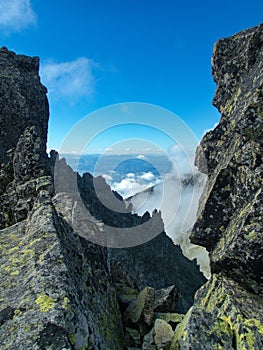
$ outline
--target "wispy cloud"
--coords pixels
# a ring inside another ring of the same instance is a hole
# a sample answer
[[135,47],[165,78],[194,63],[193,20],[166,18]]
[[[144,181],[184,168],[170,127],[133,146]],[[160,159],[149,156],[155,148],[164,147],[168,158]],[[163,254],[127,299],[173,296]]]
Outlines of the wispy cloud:
[[37,15],[33,10],[31,5],[30,0],[0,0],[0,30],[5,34],[10,34],[11,32],[15,32],[20,31],[30,25],[36,23],[37,19]]
[[59,63],[49,62],[45,62],[41,65],[40,70],[41,79],[44,85],[48,88],[49,94],[51,98],[59,99],[68,98],[71,102],[75,102],[83,97],[88,97],[92,95],[94,91],[94,84],[95,80],[93,74],[93,68],[95,67],[95,63],[91,60],[85,57],[81,57],[73,61]]
[[155,177],[153,173],[151,172],[146,172],[148,173],[143,173],[145,174],[141,175],[141,179],[145,180],[146,181],[152,181],[154,178]]

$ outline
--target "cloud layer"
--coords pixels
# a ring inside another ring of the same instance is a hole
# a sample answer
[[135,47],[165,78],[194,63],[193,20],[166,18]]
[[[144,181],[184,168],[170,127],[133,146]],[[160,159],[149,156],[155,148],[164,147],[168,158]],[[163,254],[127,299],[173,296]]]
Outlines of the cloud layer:
[[33,10],[31,6],[30,0],[0,0],[0,29],[6,34],[13,32],[21,31],[28,26],[36,23],[37,19],[36,13]]
[[94,65],[93,61],[85,57],[81,57],[73,61],[58,63],[51,62],[47,62],[41,65],[40,72],[42,81],[48,89],[50,96],[56,99],[61,99],[65,98],[70,100],[70,102],[75,102],[83,97],[88,97],[92,95],[94,91],[94,77],[92,71]]
[[111,187],[114,190],[121,194],[123,198],[127,198],[132,196],[145,190],[150,187],[154,186],[160,182],[160,178],[156,176],[151,172],[145,172],[140,174],[130,173],[126,174],[126,176],[119,181],[114,181],[113,177],[106,175],[102,175]]
[[179,179],[177,174],[171,174],[166,177],[163,182],[154,186],[151,191],[147,191],[139,193],[130,199],[131,204],[132,203],[134,212],[142,215],[147,211],[151,212],[155,209],[161,210],[161,212],[167,234],[173,239],[174,243],[180,245],[184,254],[190,259],[196,258],[202,272],[208,277],[210,276],[209,261],[208,254],[203,247],[199,247],[190,243],[189,236],[190,231],[196,221],[196,217],[199,199],[204,187],[206,180],[206,175],[200,174],[195,174],[189,175],[184,178]]

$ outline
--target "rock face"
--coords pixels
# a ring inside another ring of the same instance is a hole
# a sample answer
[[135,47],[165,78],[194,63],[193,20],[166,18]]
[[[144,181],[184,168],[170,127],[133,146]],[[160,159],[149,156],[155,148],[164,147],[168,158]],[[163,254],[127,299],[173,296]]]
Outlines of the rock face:
[[[263,23],[260,26],[241,32],[229,38],[219,40],[215,45],[213,56],[213,74],[217,87],[213,102],[222,114],[220,122],[216,128],[205,135],[200,145],[200,149],[205,155],[208,171],[207,187],[200,202],[199,216],[191,235],[191,242],[206,247],[210,254],[212,278],[197,292],[194,304],[181,324],[177,328],[171,349],[244,349],[263,349],[263,309],[262,305],[263,283],[263,256],[262,247],[263,243],[262,222],[262,193],[263,87]],[[202,171],[204,159],[200,157],[201,152],[197,151],[196,163]]]
[[20,221],[26,218],[33,205],[32,197],[33,191],[39,186],[37,178],[48,175],[46,147],[47,133],[49,113],[48,103],[46,95],[47,90],[40,82],[38,73],[39,67],[39,59],[36,57],[31,58],[23,55],[18,55],[3,48],[0,51],[0,109],[1,113],[0,124],[0,228],[3,228],[13,223]]
[[8,159],[7,155],[7,151],[14,151],[19,140],[26,130],[32,127],[36,128],[41,142],[40,151],[45,155],[47,132],[49,113],[48,103],[46,95],[47,90],[40,82],[39,73],[39,58],[19,55],[9,51],[5,48],[0,48],[0,54],[1,58],[0,65],[1,76],[0,93],[1,98],[0,103],[1,114],[0,127],[1,138],[0,157],[0,163],[7,163]]
[[179,296],[176,306],[176,312],[185,313],[193,303],[195,291],[205,283],[206,279],[200,272],[195,260],[191,261],[183,256],[182,252],[179,246],[175,246],[170,238],[163,232],[150,241],[142,245],[121,250],[117,249],[111,250],[110,255],[112,259],[117,259],[136,280],[140,289],[150,286],[156,289],[164,288],[175,285],[178,290]]

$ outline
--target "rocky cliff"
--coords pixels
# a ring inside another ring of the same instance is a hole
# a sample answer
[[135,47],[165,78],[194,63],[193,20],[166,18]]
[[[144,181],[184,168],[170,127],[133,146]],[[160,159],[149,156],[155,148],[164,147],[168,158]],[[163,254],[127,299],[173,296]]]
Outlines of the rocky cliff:
[[[194,305],[187,314],[181,325],[177,327],[171,349],[252,349],[263,349],[263,316],[262,294],[263,290],[262,213],[262,150],[263,130],[262,126],[263,114],[263,24],[257,27],[243,31],[231,37],[219,40],[215,45],[212,62],[213,74],[217,87],[213,102],[222,115],[220,122],[216,128],[205,135],[197,152],[196,161],[201,171],[205,160],[207,162],[208,174],[207,186],[201,199],[198,218],[191,235],[191,242],[206,247],[210,254],[212,278],[196,293]],[[201,157],[203,152],[205,159]]]
[[16,55],[3,47],[0,51],[0,69],[1,73],[0,88],[0,108],[1,114],[0,125],[0,228],[1,228],[26,218],[33,205],[32,196],[32,192],[36,187],[37,178],[48,175],[47,164],[46,146],[49,112],[48,103],[46,95],[47,90],[40,82],[38,73],[39,61],[37,57],[32,58],[20,55]]

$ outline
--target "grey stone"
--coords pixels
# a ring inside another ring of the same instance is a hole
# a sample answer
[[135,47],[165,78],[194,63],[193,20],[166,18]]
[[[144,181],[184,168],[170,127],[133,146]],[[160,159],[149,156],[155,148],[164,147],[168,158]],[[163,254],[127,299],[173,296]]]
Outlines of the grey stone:
[[153,332],[155,345],[157,350],[169,350],[171,345],[174,334],[172,327],[165,321],[160,319],[157,319],[154,324],[154,328]]
[[[231,37],[219,40],[215,45],[212,62],[213,74],[217,87],[213,102],[223,116],[215,129],[204,136],[197,151],[196,162],[200,169],[208,173],[207,187],[200,200],[198,218],[191,235],[191,241],[207,248],[210,256],[212,277],[196,294],[194,303],[182,322],[177,326],[171,348],[190,350],[219,348],[228,349],[263,349],[263,340],[262,336],[263,322],[262,298],[263,294],[263,262],[262,247],[263,241],[262,218],[262,153],[263,129],[262,125],[263,107],[263,23],[260,26],[243,31]],[[205,160],[200,154],[205,154]]]
[[157,290],[156,295],[154,307],[154,312],[174,312],[176,309],[176,304],[178,300],[179,297],[177,289],[174,285],[163,289]]
[[145,287],[139,294],[136,300],[131,303],[128,307],[124,313],[124,321],[127,326],[131,325],[134,329],[134,326],[138,327],[142,336],[144,336],[150,329],[152,323],[153,315],[153,309],[155,300],[155,296],[156,292],[153,288]]

